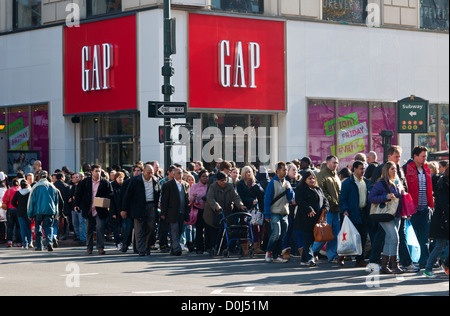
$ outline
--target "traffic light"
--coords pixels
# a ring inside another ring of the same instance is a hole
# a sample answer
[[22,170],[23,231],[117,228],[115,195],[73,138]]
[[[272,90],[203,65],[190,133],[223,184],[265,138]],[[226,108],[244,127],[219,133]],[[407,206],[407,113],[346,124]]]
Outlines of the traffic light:
[[170,129],[168,127],[164,126],[159,126],[159,143],[163,144],[164,142],[165,144],[166,137],[166,133],[170,133]]

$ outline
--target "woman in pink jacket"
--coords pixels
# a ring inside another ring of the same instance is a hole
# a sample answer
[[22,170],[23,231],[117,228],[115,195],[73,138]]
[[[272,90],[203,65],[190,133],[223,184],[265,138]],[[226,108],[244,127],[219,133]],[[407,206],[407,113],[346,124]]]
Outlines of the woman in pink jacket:
[[[205,228],[205,224],[203,218],[203,212],[204,212],[207,189],[207,185],[209,177],[208,171],[205,169],[201,169],[198,174],[199,178],[199,182],[191,186],[189,195],[190,197],[191,213],[197,211],[196,231],[196,249],[197,254],[203,254],[205,247],[205,240],[210,236],[206,236]],[[203,237],[205,232],[205,238]]]
[[13,237],[15,237],[14,243],[15,243],[17,247],[22,247],[21,240],[20,228],[17,209],[11,204],[11,202],[15,194],[20,188],[19,182],[16,178],[12,182],[12,187],[6,191],[1,202],[7,204],[7,246],[8,248],[13,246]]

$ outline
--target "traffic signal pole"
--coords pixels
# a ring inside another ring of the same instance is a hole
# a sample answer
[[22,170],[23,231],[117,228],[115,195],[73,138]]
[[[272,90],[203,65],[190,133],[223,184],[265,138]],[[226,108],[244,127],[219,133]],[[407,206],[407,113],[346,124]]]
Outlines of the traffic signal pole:
[[[163,92],[165,102],[170,102],[175,89],[171,82],[171,78],[174,74],[174,69],[172,66],[172,60],[171,55],[175,53],[174,40],[173,36],[175,29],[175,25],[171,17],[171,0],[164,0],[164,6],[163,10],[164,16],[164,64],[162,68],[162,74],[164,78],[164,84],[162,87],[162,94]],[[166,172],[172,163],[171,151],[172,145],[171,133],[172,125],[172,118],[164,118],[164,125],[166,129],[164,147],[164,165]]]

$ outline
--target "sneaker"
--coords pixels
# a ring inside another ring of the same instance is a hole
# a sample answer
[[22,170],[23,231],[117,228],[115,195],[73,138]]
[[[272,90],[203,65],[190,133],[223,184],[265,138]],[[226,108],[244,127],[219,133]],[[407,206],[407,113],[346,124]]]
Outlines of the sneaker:
[[315,261],[312,259],[311,259],[307,262],[301,262],[300,265],[310,267],[315,267],[316,265]]
[[424,276],[428,278],[436,278],[436,275],[431,271],[427,271],[426,269],[423,273]]
[[288,261],[289,260],[285,259],[281,256],[280,256],[274,260],[274,262],[279,263],[287,263]]
[[7,246],[7,248],[11,248],[13,246],[12,241],[8,241]]
[[447,276],[449,275],[449,268],[444,264],[442,264],[441,267]]
[[270,252],[266,252],[265,259],[265,261],[271,263],[269,262],[273,262],[272,253]]
[[420,271],[420,268],[416,266],[413,264],[410,265],[402,268],[406,273],[416,273]]

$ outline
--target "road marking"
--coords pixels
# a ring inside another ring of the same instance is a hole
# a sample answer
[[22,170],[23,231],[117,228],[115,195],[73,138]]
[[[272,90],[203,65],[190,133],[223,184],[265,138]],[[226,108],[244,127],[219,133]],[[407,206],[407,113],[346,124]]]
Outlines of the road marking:
[[159,291],[140,291],[132,292],[132,294],[154,294],[171,293],[175,291],[172,290],[163,290]]
[[383,292],[390,291],[390,289],[382,289],[378,290],[374,290],[362,291],[357,292],[357,294],[365,294],[377,292]]
[[245,295],[260,296],[264,296],[264,294],[254,293],[223,293],[224,290],[215,290],[211,292],[210,295]]
[[85,273],[83,274],[67,274],[61,275],[62,277],[73,276],[88,276],[93,275],[97,275],[100,273]]
[[254,291],[255,287],[246,287],[244,290],[245,293],[291,293],[295,291],[265,291],[267,290],[259,291],[261,290]]

